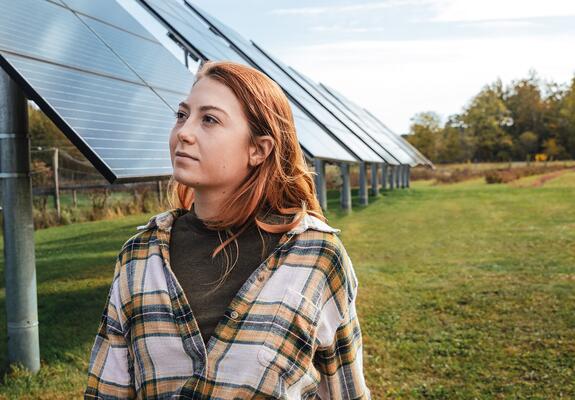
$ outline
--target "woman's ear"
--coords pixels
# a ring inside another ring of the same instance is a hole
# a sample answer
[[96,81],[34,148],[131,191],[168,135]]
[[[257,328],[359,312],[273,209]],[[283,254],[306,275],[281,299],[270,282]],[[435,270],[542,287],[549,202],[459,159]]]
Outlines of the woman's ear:
[[249,151],[249,166],[254,167],[260,164],[268,157],[272,150],[275,144],[274,140],[271,136],[267,135],[260,136],[255,136],[255,144],[250,144]]

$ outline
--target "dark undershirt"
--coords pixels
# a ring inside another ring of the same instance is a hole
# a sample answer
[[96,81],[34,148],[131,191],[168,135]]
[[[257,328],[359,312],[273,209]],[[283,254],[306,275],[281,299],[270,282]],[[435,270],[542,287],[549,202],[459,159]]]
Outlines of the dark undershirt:
[[[184,292],[199,326],[204,343],[207,343],[232,300],[252,273],[271,253],[276,247],[284,233],[271,234],[257,227],[253,219],[249,221],[246,230],[237,238],[239,250],[239,256],[237,262],[218,289],[213,291],[220,281],[225,270],[226,260],[223,249],[213,260],[211,256],[214,249],[221,244],[217,231],[208,229],[201,219],[197,217],[192,206],[190,210],[176,219],[172,228],[170,243],[170,253],[171,267]],[[231,259],[230,267],[237,255],[236,247],[233,242],[225,247]],[[225,231],[220,231],[221,240],[225,241],[227,237]],[[262,235],[265,241],[265,250],[262,258]]]

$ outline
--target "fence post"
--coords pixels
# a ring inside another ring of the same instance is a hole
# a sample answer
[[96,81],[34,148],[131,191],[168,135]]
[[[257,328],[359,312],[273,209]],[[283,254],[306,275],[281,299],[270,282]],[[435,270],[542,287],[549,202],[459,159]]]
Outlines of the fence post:
[[58,221],[60,221],[61,217],[60,195],[59,190],[59,173],[58,169],[59,159],[59,149],[54,147],[53,160],[53,168],[54,190],[54,206],[57,212]]
[[162,180],[158,180],[157,183],[157,188],[158,198],[160,206],[162,205],[163,201]]

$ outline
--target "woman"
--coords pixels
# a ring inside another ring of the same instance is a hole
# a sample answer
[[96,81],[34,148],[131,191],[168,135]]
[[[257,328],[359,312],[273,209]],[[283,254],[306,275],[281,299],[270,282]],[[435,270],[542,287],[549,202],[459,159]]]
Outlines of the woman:
[[[358,284],[351,261],[337,234],[339,230],[328,226],[314,195],[314,184],[298,143],[290,106],[282,90],[270,79],[255,69],[229,62],[208,62],[201,68],[187,99],[180,103],[169,144],[173,167],[172,209],[155,216],[124,244],[117,258],[113,281],[91,356],[85,398],[289,399],[370,399],[363,375],[361,333],[355,306]],[[223,274],[216,286],[210,285],[223,269]]]

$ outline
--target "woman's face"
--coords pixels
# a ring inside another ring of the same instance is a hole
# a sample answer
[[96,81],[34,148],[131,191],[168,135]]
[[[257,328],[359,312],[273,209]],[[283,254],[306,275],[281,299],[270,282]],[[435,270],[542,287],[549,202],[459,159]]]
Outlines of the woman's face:
[[195,83],[185,101],[180,103],[175,123],[170,136],[170,150],[174,179],[184,185],[201,189],[214,189],[229,193],[239,185],[249,171],[250,132],[248,122],[240,103],[232,91],[226,86],[208,77],[204,77]]

